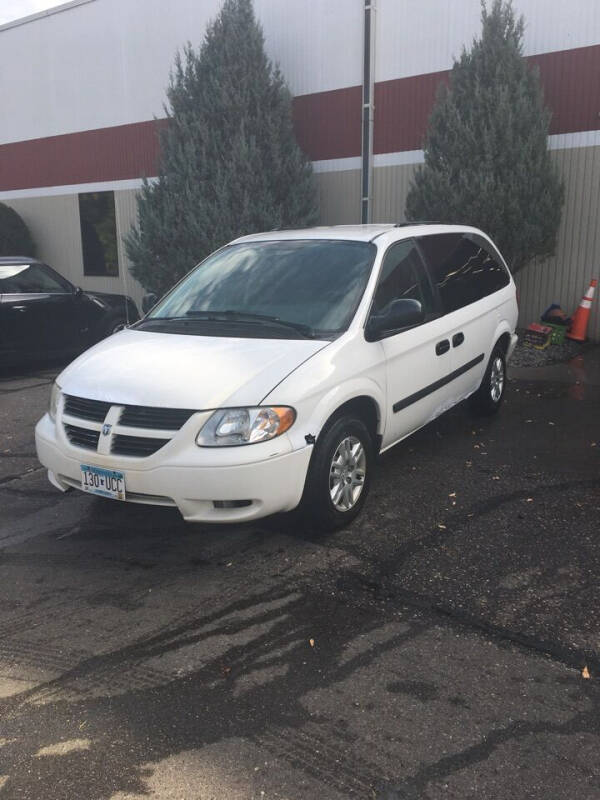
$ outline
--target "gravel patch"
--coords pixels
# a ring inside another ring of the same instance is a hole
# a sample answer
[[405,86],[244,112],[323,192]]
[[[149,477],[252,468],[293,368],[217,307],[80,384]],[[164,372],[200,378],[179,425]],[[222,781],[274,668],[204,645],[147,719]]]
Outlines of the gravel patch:
[[523,340],[525,329],[518,329],[519,341],[510,360],[510,365],[518,367],[528,367],[545,366],[555,363],[567,362],[584,352],[589,345],[586,343],[577,342],[569,339],[565,339],[564,343],[559,345],[555,344],[551,344],[544,350],[540,350],[524,345]]

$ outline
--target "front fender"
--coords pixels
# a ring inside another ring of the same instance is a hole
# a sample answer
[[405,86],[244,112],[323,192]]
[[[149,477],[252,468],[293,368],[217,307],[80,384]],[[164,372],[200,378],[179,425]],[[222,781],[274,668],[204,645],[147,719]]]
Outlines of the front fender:
[[344,404],[359,397],[368,397],[375,403],[377,414],[377,433],[383,436],[385,424],[385,395],[383,386],[374,380],[362,377],[350,380],[332,387],[319,398],[311,400],[304,400],[297,404],[298,423],[292,427],[288,433],[294,449],[306,446],[307,441],[316,440],[330,417]]
[[378,420],[378,433],[383,435],[385,424],[386,365],[384,352],[380,342],[370,343],[365,340],[361,329],[347,334],[321,350],[293,371],[261,401],[265,405],[293,405],[297,413],[297,420],[288,432],[294,449],[306,446],[307,442],[316,440],[328,419],[345,403],[356,398],[366,396],[375,403]]

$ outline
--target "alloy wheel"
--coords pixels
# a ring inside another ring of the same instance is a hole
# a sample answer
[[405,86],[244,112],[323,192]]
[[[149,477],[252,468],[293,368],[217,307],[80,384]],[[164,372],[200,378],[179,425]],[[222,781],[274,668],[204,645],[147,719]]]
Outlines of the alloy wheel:
[[504,362],[500,356],[496,356],[493,361],[490,377],[490,391],[491,397],[494,403],[498,403],[501,399],[504,386],[505,377],[504,370]]
[[347,436],[339,444],[334,453],[330,467],[329,486],[331,501],[337,510],[343,512],[350,510],[356,505],[364,487],[366,472],[366,455],[364,446],[356,436]]

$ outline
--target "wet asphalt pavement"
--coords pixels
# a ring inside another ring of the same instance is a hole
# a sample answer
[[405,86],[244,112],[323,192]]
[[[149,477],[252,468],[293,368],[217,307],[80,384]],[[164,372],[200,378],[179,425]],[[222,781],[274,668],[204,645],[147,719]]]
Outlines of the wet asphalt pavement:
[[495,419],[474,420],[463,404],[382,457],[365,512],[350,529],[318,537],[287,516],[248,526],[224,529],[184,525],[174,510],[116,503],[52,489],[34,457],[33,424],[46,408],[53,370],[39,369],[0,378],[0,798],[42,800],[129,800],[150,797],[193,800],[308,799],[567,798],[600,799],[600,349],[594,349],[568,366],[513,370],[505,407]]

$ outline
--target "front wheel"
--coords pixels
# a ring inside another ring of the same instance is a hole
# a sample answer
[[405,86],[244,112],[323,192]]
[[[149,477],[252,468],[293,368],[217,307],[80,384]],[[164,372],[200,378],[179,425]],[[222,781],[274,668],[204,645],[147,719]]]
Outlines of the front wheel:
[[493,351],[489,361],[480,387],[471,398],[471,404],[474,410],[480,413],[490,415],[496,413],[501,405],[505,390],[506,384],[506,365],[504,353],[500,347],[496,347]]
[[349,524],[361,511],[368,493],[374,458],[373,441],[368,429],[359,418],[344,416],[335,420],[324,429],[316,443],[310,465],[301,506],[304,516],[319,530],[334,530]]

